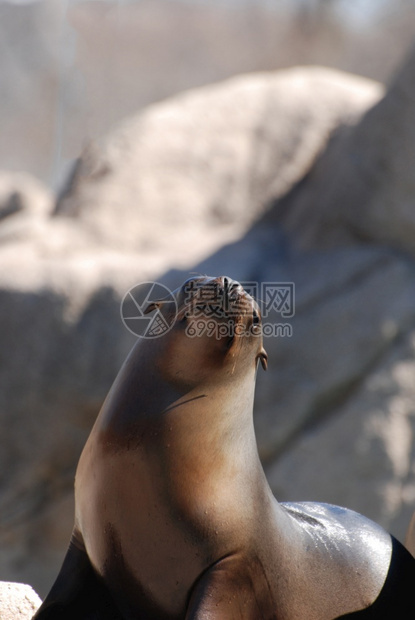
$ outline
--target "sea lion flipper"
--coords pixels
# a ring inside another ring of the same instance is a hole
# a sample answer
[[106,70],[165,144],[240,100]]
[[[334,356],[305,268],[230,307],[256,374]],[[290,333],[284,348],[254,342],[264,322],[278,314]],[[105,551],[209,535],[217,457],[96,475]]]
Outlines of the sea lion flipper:
[[78,536],[74,533],[60,571],[49,593],[34,616],[33,620],[89,620],[122,620],[122,616],[118,613],[107,589],[95,573],[84,547]]

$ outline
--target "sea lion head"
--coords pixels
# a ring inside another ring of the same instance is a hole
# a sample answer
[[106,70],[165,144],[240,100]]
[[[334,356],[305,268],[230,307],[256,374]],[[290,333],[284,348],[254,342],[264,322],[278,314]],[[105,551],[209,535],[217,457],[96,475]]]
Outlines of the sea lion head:
[[225,276],[216,277],[200,276],[188,279],[183,285],[174,292],[177,308],[169,301],[160,300],[149,305],[147,313],[157,309],[172,326],[168,333],[160,338],[160,344],[163,348],[164,356],[158,356],[158,368],[169,382],[176,386],[187,389],[195,387],[199,383],[224,377],[227,381],[250,372],[254,375],[259,362],[265,370],[267,366],[267,355],[263,347],[261,315],[257,302],[244,290],[240,283]]

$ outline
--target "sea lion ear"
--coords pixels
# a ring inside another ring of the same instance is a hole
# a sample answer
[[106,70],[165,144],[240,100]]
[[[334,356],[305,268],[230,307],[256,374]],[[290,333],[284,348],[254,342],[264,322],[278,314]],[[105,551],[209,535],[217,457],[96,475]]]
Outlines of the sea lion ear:
[[148,306],[144,309],[144,314],[148,314],[154,310],[159,309],[166,305],[167,304],[172,304],[171,300],[167,298],[168,299],[164,299],[153,301],[154,302],[149,302]]
[[159,309],[163,304],[163,302],[161,301],[157,301],[155,302],[150,302],[144,311],[144,314],[147,314],[153,311],[154,310]]
[[260,352],[258,357],[259,357],[262,367],[265,370],[267,370],[268,360],[268,356],[264,348],[262,348]]

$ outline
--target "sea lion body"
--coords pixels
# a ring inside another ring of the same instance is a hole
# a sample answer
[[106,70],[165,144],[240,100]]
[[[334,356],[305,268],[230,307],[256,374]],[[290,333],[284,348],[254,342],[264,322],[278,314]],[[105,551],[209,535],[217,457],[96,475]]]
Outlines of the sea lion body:
[[[259,360],[266,366],[257,306],[238,284],[225,278],[195,278],[196,290],[191,300],[205,312],[191,315],[184,287],[176,293],[179,306],[178,319],[168,334],[155,340],[139,340],[121,370],[105,402],[79,461],[75,486],[76,513],[73,537],[61,574],[35,618],[42,620],[49,618],[175,620],[330,620],[349,613],[370,614],[389,580],[392,558],[399,557],[394,572],[404,567],[403,580],[415,577],[415,561],[380,527],[360,515],[337,507],[314,503],[279,504],[270,492],[258,455],[252,417],[256,371]],[[189,335],[212,319],[201,301],[208,285],[216,284],[232,307],[214,318],[221,328],[213,335],[202,329],[192,339]],[[400,618],[415,618],[415,607],[405,589],[398,602],[407,606]],[[388,594],[386,604],[394,604],[393,595]],[[162,308],[168,318],[170,308]]]

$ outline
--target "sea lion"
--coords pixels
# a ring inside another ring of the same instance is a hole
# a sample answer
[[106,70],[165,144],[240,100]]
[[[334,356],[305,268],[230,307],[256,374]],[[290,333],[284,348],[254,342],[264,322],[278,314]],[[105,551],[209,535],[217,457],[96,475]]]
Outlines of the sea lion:
[[123,366],[108,395],[80,458],[75,480],[75,524],[71,543],[58,579],[36,615],[36,620],[56,619],[235,620],[329,620],[340,617],[413,619],[415,615],[415,559],[379,526],[350,510],[318,503],[279,503],[272,495],[259,460],[253,424],[253,406],[256,371],[259,361],[266,368],[267,356],[262,344],[260,311],[256,303],[239,284],[225,277],[214,278],[200,277],[189,280],[175,292],[179,312],[173,325],[172,304],[151,303],[173,327],[162,337],[138,341]]

